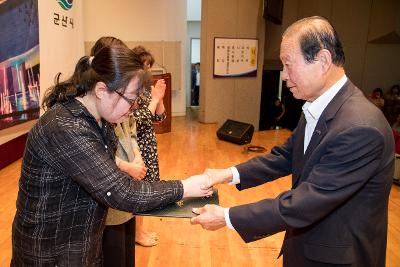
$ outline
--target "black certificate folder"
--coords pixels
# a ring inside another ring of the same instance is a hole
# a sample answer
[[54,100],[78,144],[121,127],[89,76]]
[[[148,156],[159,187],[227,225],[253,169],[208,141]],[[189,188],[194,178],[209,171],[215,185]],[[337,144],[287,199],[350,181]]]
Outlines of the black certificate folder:
[[168,205],[160,209],[156,209],[148,211],[136,213],[136,215],[145,216],[163,217],[186,218],[191,218],[197,216],[191,209],[196,208],[202,207],[207,204],[213,204],[218,205],[219,201],[218,192],[214,191],[213,195],[209,197],[192,198],[188,198]]

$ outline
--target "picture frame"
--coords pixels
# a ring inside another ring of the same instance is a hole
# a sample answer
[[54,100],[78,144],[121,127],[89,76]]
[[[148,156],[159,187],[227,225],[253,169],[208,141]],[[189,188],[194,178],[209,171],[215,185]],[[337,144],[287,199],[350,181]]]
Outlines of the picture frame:
[[243,77],[257,77],[258,55],[258,39],[254,38],[238,38],[216,37],[214,39],[214,58],[213,77],[216,78]]

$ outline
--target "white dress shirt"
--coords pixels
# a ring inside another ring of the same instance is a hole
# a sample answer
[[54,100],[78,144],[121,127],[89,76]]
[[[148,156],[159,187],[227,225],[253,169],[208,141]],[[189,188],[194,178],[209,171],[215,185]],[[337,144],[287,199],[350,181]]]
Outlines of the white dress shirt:
[[[304,141],[304,153],[305,153],[310,142],[313,133],[320,117],[326,107],[331,101],[334,97],[347,81],[346,75],[342,75],[344,76],[340,79],[332,86],[320,96],[312,102],[306,102],[302,107],[305,117],[306,121]],[[240,183],[240,176],[238,171],[235,166],[230,168],[232,172],[233,180],[228,184],[235,185]],[[229,208],[225,208],[224,211],[225,220],[227,227],[234,230],[234,228],[230,220],[229,215]]]
[[315,128],[320,117],[322,113],[326,107],[331,101],[337,93],[343,86],[346,83],[347,79],[346,75],[345,75],[339,80],[331,87],[315,100],[312,102],[307,102],[303,105],[302,109],[304,113],[306,121],[305,133],[304,140],[304,154],[309,144]]

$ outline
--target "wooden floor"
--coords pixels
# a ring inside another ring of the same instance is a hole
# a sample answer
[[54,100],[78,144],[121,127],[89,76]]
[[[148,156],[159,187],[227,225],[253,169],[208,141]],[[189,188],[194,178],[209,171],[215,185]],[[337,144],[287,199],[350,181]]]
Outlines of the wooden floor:
[[[172,266],[176,267],[209,266],[282,266],[282,259],[276,259],[283,239],[283,232],[246,245],[235,232],[226,228],[215,232],[204,231],[200,226],[191,226],[188,219],[166,219],[146,217],[144,224],[149,230],[158,232],[160,239],[157,247],[147,248],[136,246],[136,266]],[[158,135],[159,155],[161,175],[163,179],[182,179],[191,175],[201,173],[206,167],[219,168],[228,167],[246,160],[257,154],[243,154],[243,146],[220,141],[216,137],[217,124],[199,124],[192,112],[188,112],[187,117],[175,117],[172,121],[172,132]],[[9,266],[11,254],[11,226],[15,210],[15,205],[21,161],[19,160],[0,171],[0,266]],[[286,177],[277,181],[255,188],[239,192],[233,187],[226,185],[218,186],[221,205],[225,207],[246,203],[277,196],[282,190],[290,189],[290,178]],[[389,228],[387,258],[387,267],[400,267],[400,192],[399,187],[393,186],[390,197],[389,208]],[[272,130],[254,133],[252,144],[260,145],[270,149],[273,145],[282,143],[291,133],[286,130]]]

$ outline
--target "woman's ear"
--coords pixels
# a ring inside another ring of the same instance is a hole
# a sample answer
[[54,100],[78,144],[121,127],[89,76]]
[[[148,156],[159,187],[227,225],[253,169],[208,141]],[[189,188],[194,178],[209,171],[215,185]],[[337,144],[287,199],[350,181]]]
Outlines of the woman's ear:
[[94,89],[95,94],[97,98],[102,99],[104,97],[106,97],[107,89],[107,87],[104,82],[97,82]]

